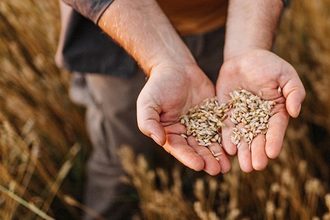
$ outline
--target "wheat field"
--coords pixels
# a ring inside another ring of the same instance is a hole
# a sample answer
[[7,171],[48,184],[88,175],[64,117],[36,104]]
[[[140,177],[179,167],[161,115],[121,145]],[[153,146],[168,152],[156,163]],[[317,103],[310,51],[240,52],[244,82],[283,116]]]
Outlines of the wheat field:
[[[274,49],[279,55],[291,63],[298,71],[307,91],[307,95],[300,118],[291,121],[285,138],[284,149],[279,158],[271,162],[265,171],[246,174],[241,172],[235,159],[231,172],[223,176],[215,177],[196,175],[178,165],[170,170],[160,167],[152,167],[143,156],[134,154],[127,145],[120,152],[124,168],[128,174],[126,181],[136,188],[140,202],[141,214],[140,219],[200,219],[204,220],[227,219],[266,219],[270,220],[293,219],[330,220],[330,34],[330,0],[292,0],[290,7],[285,11],[277,36]],[[1,0],[0,5],[0,219],[79,219],[82,213],[101,219],[95,212],[81,203],[85,163],[91,146],[86,135],[84,125],[84,111],[71,103],[68,97],[69,73],[58,70],[53,61],[59,29],[59,15],[57,1],[17,0]]]

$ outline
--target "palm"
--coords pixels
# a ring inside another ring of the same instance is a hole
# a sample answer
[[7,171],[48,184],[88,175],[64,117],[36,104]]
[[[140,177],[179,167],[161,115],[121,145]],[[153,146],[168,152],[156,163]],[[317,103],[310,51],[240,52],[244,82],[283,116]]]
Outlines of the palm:
[[[295,92],[304,93],[300,91],[294,91],[294,89],[304,89],[297,75],[292,67],[286,62],[270,52],[262,51],[255,54],[249,54],[245,57],[236,58],[245,60],[239,63],[239,68],[232,68],[232,63],[225,64],[221,71],[217,84],[217,93],[221,102],[226,102],[229,98],[229,93],[234,90],[243,88],[257,95],[266,100],[276,101],[276,103],[269,121],[269,128],[266,135],[260,134],[252,141],[250,149],[247,143],[241,143],[239,149],[231,143],[230,138],[233,126],[229,119],[226,122],[227,127],[223,129],[223,144],[226,150],[230,154],[235,154],[237,149],[238,159],[242,170],[248,172],[254,169],[259,170],[263,169],[267,165],[268,159],[277,157],[281,150],[283,141],[289,118],[288,110],[291,116],[295,116],[295,107],[297,100],[290,97],[290,93]],[[297,85],[296,88],[292,88],[293,79]]]
[[[210,174],[216,174],[220,172],[222,164],[223,170],[228,170],[229,162],[226,157],[220,164],[207,148],[198,145],[192,136],[186,139],[180,135],[185,132],[185,127],[178,122],[181,115],[188,111],[188,109],[200,103],[206,98],[215,96],[215,90],[213,85],[207,77],[203,74],[199,68],[195,67],[190,70],[193,77],[188,76],[184,69],[172,67],[168,68],[158,68],[153,71],[150,78],[140,94],[138,100],[138,120],[141,131],[151,137],[150,131],[152,130],[160,136],[163,132],[164,140],[157,140],[158,144],[163,145],[164,149],[175,157],[184,164],[189,167],[196,170],[204,170]],[[221,149],[219,145],[214,145],[215,150],[220,151]],[[148,121],[149,119],[149,123],[144,123]]]

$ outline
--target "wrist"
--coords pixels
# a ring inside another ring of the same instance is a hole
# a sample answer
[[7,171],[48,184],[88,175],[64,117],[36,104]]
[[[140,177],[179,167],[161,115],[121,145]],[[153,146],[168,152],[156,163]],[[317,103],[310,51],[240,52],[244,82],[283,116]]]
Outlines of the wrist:
[[257,57],[263,58],[261,57],[265,55],[265,54],[274,53],[270,50],[262,48],[257,48],[259,47],[253,48],[252,47],[245,50],[240,51],[237,53],[233,54],[233,56],[229,57],[224,62],[224,63],[233,62],[243,62],[243,64],[245,60]]
[[247,54],[251,54],[260,51],[270,51],[271,47],[272,46],[247,46],[245,47],[238,48],[232,49],[228,49],[224,51],[224,62],[229,61],[227,60],[232,60],[235,58],[243,56]]
[[211,82],[198,65],[195,61],[191,62],[177,62],[177,60],[163,60],[163,62],[158,64],[158,65],[153,66],[150,73],[150,79],[153,78],[159,78],[159,77],[163,78],[164,74],[167,77],[172,76],[170,77],[174,77],[179,81],[185,81],[185,85],[194,87],[198,86],[209,85]]
[[284,5],[283,4],[282,0],[257,0],[253,1],[235,0],[231,0],[228,11],[228,17],[226,25],[226,36],[224,52],[224,60],[226,60],[252,50],[262,49],[265,50],[271,50],[278,22]]
[[252,48],[249,50],[247,50],[229,58],[225,60],[220,70],[220,76],[221,74],[232,75],[241,72],[241,70],[245,70],[249,69],[254,68],[253,66],[258,67],[256,66],[261,65],[256,62],[261,62],[264,58],[272,52],[268,50],[256,48]]
[[[150,59],[146,59],[145,63],[141,62],[141,66],[147,76],[151,76],[152,74],[160,72],[159,69],[170,69],[177,70],[177,72],[183,72],[188,74],[190,69],[198,65],[197,64],[190,52],[173,54],[164,52],[165,53],[159,53],[155,56],[151,57]],[[174,70],[173,72],[175,74],[176,74]]]

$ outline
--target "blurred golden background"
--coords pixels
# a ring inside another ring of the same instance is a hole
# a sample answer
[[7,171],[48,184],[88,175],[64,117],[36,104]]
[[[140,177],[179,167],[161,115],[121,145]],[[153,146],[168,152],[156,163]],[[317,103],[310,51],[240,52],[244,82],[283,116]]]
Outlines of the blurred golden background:
[[[330,49],[330,0],[292,0],[290,7],[284,13],[275,44],[275,51],[294,66],[298,71],[307,91],[307,97],[300,118],[291,121],[286,137],[284,149],[278,159],[271,162],[265,171],[245,174],[240,171],[235,160],[232,171],[228,174],[220,177],[196,176],[180,166],[172,171],[153,167],[143,157],[134,155],[127,146],[120,152],[124,166],[129,175],[126,181],[136,187],[142,212],[140,218],[147,219],[201,219],[205,220],[226,219],[330,219]],[[90,147],[85,131],[83,111],[70,102],[68,96],[69,73],[58,70],[54,63],[54,57],[59,29],[59,15],[57,1],[15,0],[1,0],[0,5],[0,219],[79,219],[82,212],[101,219],[94,211],[80,203],[84,181],[84,166]]]

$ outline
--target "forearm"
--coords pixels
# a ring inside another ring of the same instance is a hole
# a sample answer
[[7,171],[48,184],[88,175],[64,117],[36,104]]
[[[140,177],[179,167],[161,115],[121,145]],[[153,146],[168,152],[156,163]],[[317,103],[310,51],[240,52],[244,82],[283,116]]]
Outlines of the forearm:
[[226,60],[239,55],[252,49],[271,49],[275,32],[281,13],[283,6],[283,2],[280,0],[230,0],[228,11],[228,15],[226,27],[226,33],[224,55],[224,59]]
[[153,67],[161,64],[164,62],[178,63],[183,65],[195,62],[190,52],[157,4],[155,0],[141,0],[137,1],[127,0],[115,0],[101,17],[98,24],[103,30],[123,47],[139,64],[148,76]]

